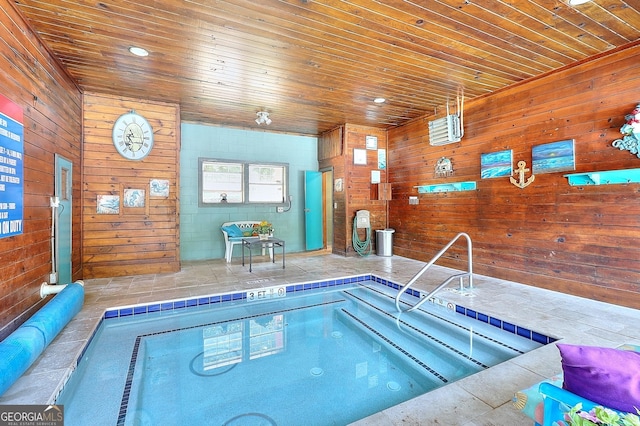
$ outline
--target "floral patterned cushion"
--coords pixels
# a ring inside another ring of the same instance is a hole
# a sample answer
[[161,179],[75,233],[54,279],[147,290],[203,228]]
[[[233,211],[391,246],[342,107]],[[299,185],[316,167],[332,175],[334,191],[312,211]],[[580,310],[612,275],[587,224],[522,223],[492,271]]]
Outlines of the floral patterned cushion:
[[[543,397],[538,390],[540,382],[539,382],[526,389],[516,392],[512,400],[513,406],[535,421],[538,424],[543,424],[543,418],[544,406]],[[547,382],[562,387],[563,377],[561,373],[550,378],[543,380],[543,382]]]

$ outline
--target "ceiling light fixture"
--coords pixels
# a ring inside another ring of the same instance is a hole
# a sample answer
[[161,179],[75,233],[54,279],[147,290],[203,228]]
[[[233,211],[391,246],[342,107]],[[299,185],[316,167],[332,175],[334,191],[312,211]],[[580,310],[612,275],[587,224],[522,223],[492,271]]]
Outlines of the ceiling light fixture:
[[569,5],[575,6],[576,5],[580,5],[588,2],[592,0],[569,0]]
[[144,57],[149,55],[149,53],[146,49],[134,46],[132,46],[128,48],[129,52],[137,56]]
[[255,114],[259,117],[255,120],[258,125],[264,124],[269,125],[272,121],[269,117],[269,113],[265,111],[259,111]]
[[378,97],[373,100],[373,102],[378,104],[383,103],[387,100],[386,99],[382,97]]

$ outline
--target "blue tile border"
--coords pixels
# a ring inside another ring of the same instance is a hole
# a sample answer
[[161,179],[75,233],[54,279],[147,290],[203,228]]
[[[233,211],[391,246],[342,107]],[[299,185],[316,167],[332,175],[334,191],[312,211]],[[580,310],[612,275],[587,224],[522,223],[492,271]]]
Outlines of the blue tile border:
[[482,322],[487,323],[495,327],[524,338],[545,345],[557,341],[558,339],[534,331],[499,319],[488,315],[459,305],[455,305],[455,312],[470,318],[473,318]]
[[[544,345],[557,341],[558,339],[510,323],[466,307],[457,304],[453,304],[453,308],[456,313],[491,325],[513,334],[515,334],[526,339],[531,340]],[[403,286],[371,274],[371,280],[394,289],[399,290]],[[421,298],[421,294],[418,290],[408,289],[405,293],[419,299]]]
[[[147,305],[140,305],[109,309],[104,312],[103,319],[108,319],[139,315],[161,311],[166,311],[212,304],[229,302],[247,299],[247,293],[255,289],[246,291],[206,296],[202,296],[194,298],[162,302],[157,302]],[[297,284],[285,285],[286,293],[295,293],[297,292],[357,283],[375,279],[370,273],[356,276],[313,282],[309,282]]]
[[[103,314],[103,320],[140,315],[162,311],[169,311],[212,304],[232,302],[247,299],[247,294],[255,289],[245,291],[197,297],[172,301],[158,302],[147,305],[140,305],[109,309]],[[463,306],[455,304],[451,304],[456,313],[488,324],[537,343],[548,344],[557,341],[557,339],[505,321]],[[284,285],[287,294],[291,294],[311,290],[334,287],[350,284],[355,284],[368,281],[372,281],[395,290],[399,290],[404,286],[387,279],[371,274],[364,274],[327,280]],[[404,292],[410,296],[421,299],[421,291],[413,289],[409,289]]]
[[[522,327],[518,326],[475,310],[456,304],[452,304],[454,311],[458,314],[477,320],[508,332],[544,345],[557,341],[559,339]],[[392,288],[398,291],[403,286],[372,274],[371,280]],[[417,290],[409,289],[404,293],[420,299],[422,294]]]

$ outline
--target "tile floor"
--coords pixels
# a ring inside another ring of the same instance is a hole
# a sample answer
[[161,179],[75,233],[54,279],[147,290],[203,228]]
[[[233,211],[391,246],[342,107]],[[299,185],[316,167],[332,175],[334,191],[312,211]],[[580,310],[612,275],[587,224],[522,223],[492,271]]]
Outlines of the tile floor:
[[[106,308],[270,286],[276,283],[294,283],[366,273],[371,273],[398,283],[406,283],[425,263],[397,256],[389,257],[372,256],[348,258],[323,252],[287,254],[285,270],[279,261],[272,263],[265,257],[254,258],[253,272],[249,273],[248,266],[243,267],[237,256],[229,265],[222,259],[183,263],[181,271],[173,274],[147,275],[85,280],[85,303],[83,309],[65,328],[31,367],[0,399],[0,404],[42,404],[51,402]],[[443,290],[439,297],[542,333],[562,339],[566,342],[614,347],[624,343],[640,344],[640,311],[567,295],[498,279],[475,275],[473,292],[469,296]],[[511,406],[511,400],[515,392],[561,371],[559,354],[555,345],[551,344],[357,422],[356,425],[423,425],[434,424],[471,426],[478,425],[525,425],[533,423]],[[416,288],[430,290],[451,274],[452,270],[435,265],[430,272],[416,283]]]

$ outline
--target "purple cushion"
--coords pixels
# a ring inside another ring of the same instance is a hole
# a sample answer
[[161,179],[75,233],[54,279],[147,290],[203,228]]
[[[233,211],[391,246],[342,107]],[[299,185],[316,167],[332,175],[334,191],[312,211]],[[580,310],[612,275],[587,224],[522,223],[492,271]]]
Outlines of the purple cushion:
[[635,407],[640,408],[640,353],[631,351],[599,347],[562,344],[557,344],[562,358],[562,365],[564,376],[563,388],[577,395],[609,408],[627,412],[636,413]]

